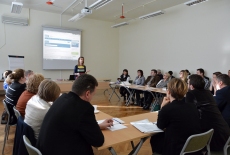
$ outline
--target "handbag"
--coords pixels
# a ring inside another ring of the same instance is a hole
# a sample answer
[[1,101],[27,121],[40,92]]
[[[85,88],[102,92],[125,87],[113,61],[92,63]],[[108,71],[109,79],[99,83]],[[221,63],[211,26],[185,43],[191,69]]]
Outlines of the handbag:
[[1,117],[1,124],[7,124],[8,120],[8,115],[5,109],[4,110]]

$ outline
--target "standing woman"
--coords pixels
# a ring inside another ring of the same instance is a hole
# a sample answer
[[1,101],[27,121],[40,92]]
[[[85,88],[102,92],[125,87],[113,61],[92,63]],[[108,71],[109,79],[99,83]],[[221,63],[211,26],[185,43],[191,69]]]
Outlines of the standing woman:
[[10,114],[10,124],[15,124],[17,120],[17,119],[14,113],[13,107],[16,106],[18,100],[20,96],[25,90],[26,86],[25,81],[26,83],[25,71],[22,69],[16,69],[10,74],[8,76],[6,81],[8,84],[9,85],[7,91],[6,90],[5,101],[7,106]]
[[84,57],[79,57],[78,60],[78,65],[75,66],[74,70],[74,74],[76,77],[76,78],[81,75],[83,74],[87,74],[89,71],[90,70],[86,71],[86,66],[84,64]]

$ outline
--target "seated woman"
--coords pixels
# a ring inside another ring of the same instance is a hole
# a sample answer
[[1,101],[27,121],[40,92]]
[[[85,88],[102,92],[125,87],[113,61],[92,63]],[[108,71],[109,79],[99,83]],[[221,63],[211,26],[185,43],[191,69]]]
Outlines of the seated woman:
[[6,91],[5,100],[7,106],[10,114],[10,120],[9,124],[11,125],[16,124],[17,120],[17,119],[14,113],[13,107],[16,106],[18,100],[20,96],[25,90],[26,86],[25,82],[26,82],[25,74],[23,73],[26,72],[22,69],[16,69],[10,74],[8,76],[6,80],[7,84],[9,85]]
[[18,100],[16,107],[17,109],[20,113],[23,118],[25,114],[25,109],[28,101],[29,101],[32,96],[36,95],[37,91],[38,93],[38,88],[40,84],[44,79],[44,76],[40,74],[32,74],[34,75],[30,75],[30,77],[29,77],[27,82],[27,86],[26,90],[22,93]]
[[158,114],[157,125],[160,129],[166,129],[164,133],[159,133],[151,137],[150,144],[151,142],[152,151],[159,153],[163,155],[179,155],[188,137],[194,134],[200,133],[201,131],[200,121],[198,111],[193,103],[188,104],[183,101],[184,95],[188,92],[188,87],[186,83],[179,79],[175,78],[168,83],[167,97],[165,97],[161,105],[161,109]]
[[38,90],[37,95],[34,95],[27,103],[27,105],[25,111],[25,118],[24,122],[30,126],[31,126],[34,131],[35,137],[37,140],[38,138],[39,132],[44,118],[51,105],[49,102],[52,102],[56,100],[59,96],[61,91],[60,92],[60,87],[54,82],[50,80],[43,80],[39,86]]
[[[126,81],[129,82],[130,78],[129,73],[128,75],[128,70],[126,69],[124,69],[122,75],[120,77],[119,81],[122,82]],[[121,97],[124,97],[124,102],[126,99],[126,92],[127,92],[125,88],[124,87],[120,87],[120,91]]]
[[180,79],[183,81],[187,83],[188,79],[188,74],[185,70],[181,70],[179,74]]
[[[142,70],[138,70],[137,72],[137,76],[133,82],[133,84],[138,85],[142,85],[143,87],[145,80],[145,76],[144,78],[143,71]],[[140,101],[140,93],[143,92],[139,90],[135,90],[135,94],[134,94],[136,97],[136,104],[138,105]],[[130,95],[129,93],[127,97],[129,98],[129,94]],[[130,101],[132,101],[131,99]]]
[[156,88],[160,88],[167,87],[168,81],[169,83],[170,77],[171,77],[169,73],[165,73],[162,80],[160,80],[156,86]]

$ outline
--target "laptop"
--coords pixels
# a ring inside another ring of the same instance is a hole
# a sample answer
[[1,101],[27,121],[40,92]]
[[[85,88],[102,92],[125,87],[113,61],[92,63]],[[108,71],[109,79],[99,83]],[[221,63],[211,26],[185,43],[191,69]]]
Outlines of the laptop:
[[70,81],[75,80],[75,75],[70,75],[69,78]]

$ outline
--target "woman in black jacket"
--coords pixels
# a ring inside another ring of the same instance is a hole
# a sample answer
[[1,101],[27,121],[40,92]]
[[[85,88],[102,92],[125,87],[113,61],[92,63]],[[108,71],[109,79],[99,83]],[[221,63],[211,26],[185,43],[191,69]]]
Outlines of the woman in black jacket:
[[[128,75],[128,70],[126,69],[124,69],[122,74],[119,79],[119,82],[125,82],[125,81],[129,82],[130,78],[129,73]],[[120,93],[122,98],[123,96],[125,101],[126,99],[126,94],[127,92],[125,88],[124,87],[120,87]]]
[[168,84],[167,97],[164,97],[158,116],[157,125],[160,129],[165,129],[165,132],[156,134],[157,135],[152,136],[150,142],[152,147],[152,151],[159,153],[163,155],[179,155],[188,137],[194,134],[197,134],[201,132],[199,117],[198,112],[194,104],[187,104],[182,100],[188,89],[186,83],[180,79],[174,78]]

